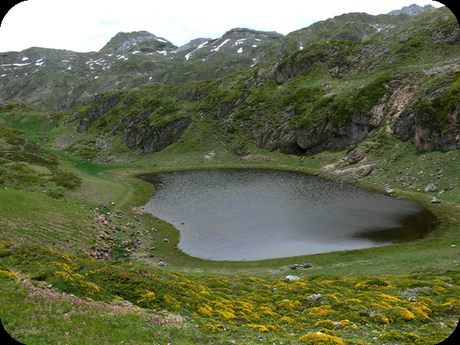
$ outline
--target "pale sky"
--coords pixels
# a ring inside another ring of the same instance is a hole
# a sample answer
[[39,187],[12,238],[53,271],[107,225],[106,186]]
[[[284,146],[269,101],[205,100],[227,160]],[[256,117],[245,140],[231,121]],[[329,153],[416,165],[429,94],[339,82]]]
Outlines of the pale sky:
[[232,0],[225,1],[211,0],[122,0],[28,0],[15,5],[3,18],[0,29],[0,52],[19,51],[32,47],[66,49],[78,52],[98,51],[114,36],[120,31],[127,32],[144,30],[170,41],[179,47],[195,38],[203,37],[218,38],[231,28],[242,27],[265,31],[275,31],[284,34],[306,27],[317,21],[327,19],[344,13],[357,12],[364,12],[375,15],[387,13],[392,10],[415,3],[421,6],[430,4],[437,8],[443,6],[441,2],[425,0],[385,0],[381,1],[363,0]]

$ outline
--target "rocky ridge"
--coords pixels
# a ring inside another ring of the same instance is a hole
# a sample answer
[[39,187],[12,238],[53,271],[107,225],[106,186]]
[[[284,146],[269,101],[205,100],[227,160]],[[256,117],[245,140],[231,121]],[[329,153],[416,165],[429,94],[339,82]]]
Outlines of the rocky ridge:
[[399,14],[414,15],[418,14],[421,12],[428,10],[434,9],[435,7],[431,5],[424,5],[423,7],[416,4],[414,4],[407,6],[403,6],[401,9],[397,10],[393,10],[388,13],[390,15],[401,15]]
[[372,39],[380,40],[427,21],[450,14],[449,9],[444,8],[431,11],[426,11],[414,16],[395,16],[385,15],[373,16],[362,13],[351,13],[315,23],[308,27],[283,36],[274,32],[265,32],[241,28],[236,28],[228,31],[222,37],[215,39],[198,38],[178,48],[166,39],[144,31],[117,34],[98,52],[79,53],[66,50],[49,49],[33,47],[20,52],[6,52],[0,54],[0,101],[19,100],[53,110],[71,109],[76,106],[88,105],[96,94],[111,91],[124,90],[156,82],[169,85],[182,85],[192,81],[222,77],[236,71],[252,68],[259,68],[266,64],[275,63],[285,56],[300,50],[309,44],[326,40],[349,40],[357,42]]

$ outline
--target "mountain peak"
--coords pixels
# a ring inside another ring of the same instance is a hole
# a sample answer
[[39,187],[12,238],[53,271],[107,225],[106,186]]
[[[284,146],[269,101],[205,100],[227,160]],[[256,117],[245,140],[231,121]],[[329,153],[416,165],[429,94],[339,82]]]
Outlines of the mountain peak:
[[252,37],[256,37],[262,35],[273,39],[277,39],[283,37],[283,35],[278,33],[274,31],[264,32],[266,31],[259,31],[251,29],[245,28],[233,28],[225,33],[222,37],[222,38],[227,39],[239,39]]
[[401,9],[391,11],[387,14],[392,15],[397,15],[404,14],[411,15],[415,15],[426,10],[430,10],[435,8],[434,6],[430,5],[420,6],[416,4],[412,4],[412,5],[402,7]]
[[114,53],[135,50],[147,51],[160,50],[171,50],[177,48],[171,42],[161,37],[158,37],[151,33],[146,31],[135,31],[128,33],[124,32],[120,32],[115,35],[101,50],[101,52]]

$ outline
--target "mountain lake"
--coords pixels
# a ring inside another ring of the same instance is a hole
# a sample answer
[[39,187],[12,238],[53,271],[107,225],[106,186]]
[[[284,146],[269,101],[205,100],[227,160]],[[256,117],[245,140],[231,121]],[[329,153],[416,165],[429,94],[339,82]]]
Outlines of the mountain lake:
[[147,212],[174,225],[180,232],[179,249],[191,256],[212,260],[259,260],[374,247],[420,239],[435,228],[435,216],[416,203],[373,192],[345,183],[327,180],[298,172],[258,169],[214,169],[210,170],[180,171],[145,175],[140,177],[156,185],[156,191],[144,208]]

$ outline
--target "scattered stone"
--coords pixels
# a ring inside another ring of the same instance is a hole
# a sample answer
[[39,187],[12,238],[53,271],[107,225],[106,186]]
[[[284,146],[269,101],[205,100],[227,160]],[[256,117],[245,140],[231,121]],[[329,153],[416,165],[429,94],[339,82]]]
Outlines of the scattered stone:
[[395,194],[395,190],[391,188],[385,188],[386,193],[389,195],[393,195]]
[[161,260],[160,259],[159,265],[160,267],[164,267],[165,265],[165,263]]
[[321,300],[322,296],[321,294],[313,294],[309,296],[308,295],[308,300],[311,302],[315,302]]
[[307,269],[312,268],[312,265],[309,263],[305,263],[304,265],[303,263],[303,268]]
[[451,248],[456,248],[456,245],[451,245]]
[[335,327],[336,328],[342,327],[342,323],[338,321],[339,322],[333,322],[333,324]]
[[355,164],[359,162],[365,158],[365,155],[363,151],[359,149],[355,149],[351,151],[350,151],[347,156],[348,162],[350,165]]
[[287,278],[285,279],[292,281],[300,280],[300,277],[291,275],[289,275],[285,277]]
[[426,192],[434,192],[438,191],[438,190],[437,186],[433,183],[430,183],[430,184],[426,186],[425,191]]
[[162,241],[164,241],[164,243],[169,243],[169,239],[166,238]]
[[438,198],[436,197],[433,197],[431,201],[432,204],[435,204],[443,202]]

